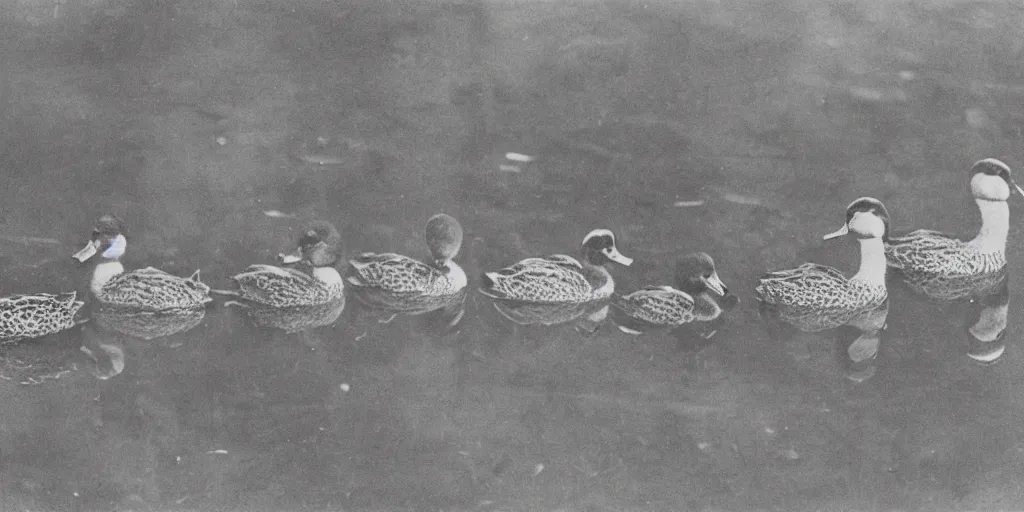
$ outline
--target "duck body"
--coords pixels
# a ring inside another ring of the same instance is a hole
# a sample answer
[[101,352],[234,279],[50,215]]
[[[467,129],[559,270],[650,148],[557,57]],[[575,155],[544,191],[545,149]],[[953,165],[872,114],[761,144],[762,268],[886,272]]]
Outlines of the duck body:
[[589,264],[585,265],[573,257],[562,254],[557,254],[546,257],[528,258],[498,271],[486,273],[481,290],[484,294],[497,299],[546,304],[555,303],[581,303],[595,301],[609,298],[614,290],[614,280],[608,271],[602,267]]
[[367,305],[393,311],[413,314],[426,312],[443,307],[465,291],[467,280],[465,273],[454,261],[441,268],[403,255],[392,253],[364,253],[350,261],[349,272],[346,276],[347,282],[354,287],[356,296]]
[[[152,267],[123,272],[122,266],[122,272],[112,275],[106,280],[94,280],[92,291],[98,301],[109,306],[137,308],[154,311],[201,308],[212,300],[209,295],[210,290],[209,286],[200,281],[198,270],[188,277],[180,277]],[[113,263],[101,263],[97,267],[100,277],[104,269],[100,267]],[[121,264],[114,262],[117,267]]]
[[886,256],[889,268],[916,293],[933,299],[949,301],[984,295],[995,289],[1005,279],[1007,262],[1004,251],[983,251],[971,243],[937,231],[927,230],[917,230],[903,236],[890,238],[885,248]]
[[[612,301],[612,305],[634,321],[648,329],[668,328],[681,326],[698,320],[709,321],[714,319],[718,315],[706,315],[702,317],[696,310],[696,301],[691,295],[671,286],[651,286],[620,297]],[[640,331],[634,325],[631,330]]]
[[136,308],[153,311],[200,308],[212,300],[209,294],[210,288],[200,281],[198,270],[188,277],[176,276],[152,267],[145,268],[126,272],[119,260],[125,251],[127,242],[123,233],[123,222],[115,217],[107,215],[100,218],[95,227],[90,242],[73,257],[82,263],[98,255],[99,262],[95,268],[89,288],[97,300],[106,306]]
[[71,328],[80,322],[76,319],[76,315],[84,303],[77,300],[75,291],[56,295],[43,293],[37,294],[14,295],[0,298],[0,344],[14,343],[20,340],[45,336]]
[[835,268],[813,263],[805,263],[793,269],[770,272],[763,275],[755,291],[762,306],[762,312],[773,311],[781,320],[807,332],[813,332],[832,329],[848,324],[859,315],[876,310],[888,299],[886,285],[848,278]]
[[859,271],[849,278],[835,268],[814,263],[804,263],[795,268],[769,272],[761,276],[755,290],[762,316],[774,317],[803,331],[813,332],[831,329],[850,324],[887,304],[886,265],[883,239],[887,237],[889,216],[881,202],[871,198],[860,198],[847,207],[847,222],[841,230],[826,236],[826,239],[848,234],[854,234],[860,243],[861,259]]
[[344,285],[339,273],[333,267],[315,268],[311,275],[297,269],[263,264],[255,264],[248,267],[242,272],[232,277],[238,286],[238,294],[241,299],[269,307],[278,308],[301,306],[318,306],[335,301],[344,296]]

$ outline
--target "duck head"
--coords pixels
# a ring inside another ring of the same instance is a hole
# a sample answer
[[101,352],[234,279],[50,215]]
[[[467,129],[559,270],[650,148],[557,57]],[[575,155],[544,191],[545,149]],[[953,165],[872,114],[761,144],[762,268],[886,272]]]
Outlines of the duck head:
[[326,221],[316,221],[310,224],[299,240],[297,251],[291,254],[280,254],[279,258],[283,264],[293,264],[305,260],[309,262],[313,267],[324,267],[333,265],[336,261],[338,256],[338,247],[340,243],[340,234],[332,224]]
[[113,215],[104,215],[95,224],[90,240],[86,246],[71,256],[80,262],[85,262],[97,254],[102,258],[108,260],[117,260],[124,254],[126,247],[126,240],[124,234],[124,222]]
[[852,202],[846,210],[846,222],[842,228],[824,236],[824,240],[828,240],[849,234],[853,235],[860,239],[873,238],[887,239],[889,231],[890,217],[885,207],[879,200],[868,197],[862,197]]
[[970,168],[970,190],[975,199],[993,201],[1006,201],[1014,190],[1024,197],[1024,191],[1013,181],[1010,168],[1002,161],[992,158],[987,158],[977,162]]
[[676,284],[679,289],[692,295],[708,290],[720,297],[724,297],[728,292],[728,288],[718,276],[713,259],[707,253],[700,252],[686,255],[677,263],[675,276]]
[[602,265],[611,261],[627,266],[632,265],[633,259],[622,255],[616,248],[614,234],[609,229],[595,229],[586,235],[583,241],[581,250],[584,259],[594,265]]
[[425,237],[435,265],[443,266],[457,255],[461,247],[463,239],[463,230],[460,224],[454,217],[441,213],[433,216],[429,219],[425,227]]

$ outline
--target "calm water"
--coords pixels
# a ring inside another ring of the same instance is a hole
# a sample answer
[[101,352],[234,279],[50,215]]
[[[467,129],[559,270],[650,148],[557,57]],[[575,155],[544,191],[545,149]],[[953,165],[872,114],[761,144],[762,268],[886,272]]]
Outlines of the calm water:
[[[328,218],[343,231],[345,256],[379,250],[425,256],[421,226],[440,210],[462,220],[467,243],[459,260],[472,278],[530,255],[573,251],[590,228],[610,227],[634,266],[613,269],[620,289],[667,282],[677,256],[699,249],[715,256],[722,278],[742,300],[710,347],[693,355],[662,334],[633,338],[607,326],[590,338],[569,327],[514,328],[473,291],[459,333],[437,337],[406,316],[384,325],[351,304],[333,326],[295,336],[254,326],[236,311],[215,305],[191,331],[149,341],[82,328],[15,347],[19,358],[37,362],[0,383],[0,510],[987,510],[1024,508],[1024,405],[1019,313],[1021,233],[1011,225],[1009,349],[997,366],[971,364],[958,305],[924,303],[896,289],[875,376],[859,385],[847,380],[830,332],[772,342],[757,318],[751,289],[758,273],[813,260],[852,272],[858,256],[853,241],[821,242],[821,235],[841,226],[845,204],[863,195],[877,196],[889,206],[897,229],[927,227],[971,235],[978,219],[966,192],[966,169],[979,158],[997,156],[1019,170],[1024,98],[1024,11],[1003,2],[882,3],[874,2],[723,2],[218,0],[53,2],[18,0],[0,13],[0,164],[2,171],[0,234],[4,293],[86,291],[90,271],[68,257],[88,239],[94,218],[111,211],[129,223],[127,267],[155,266],[183,276],[200,267],[204,281],[225,288],[231,274],[291,248],[307,219]],[[124,353],[124,371],[107,380],[77,346],[115,345]],[[20,385],[23,376],[59,363],[73,370],[40,385]],[[534,162],[502,170],[508,150],[538,157]],[[1024,202],[1012,197],[1011,219],[1019,219]]]

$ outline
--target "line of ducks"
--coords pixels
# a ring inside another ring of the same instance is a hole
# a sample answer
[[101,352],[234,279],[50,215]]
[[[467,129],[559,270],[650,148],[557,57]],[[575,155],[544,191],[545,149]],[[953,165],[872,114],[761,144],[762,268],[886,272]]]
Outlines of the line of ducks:
[[[107,214],[98,221],[87,245],[73,256],[78,262],[97,261],[90,283],[91,295],[104,307],[171,313],[202,309],[212,300],[211,292],[233,296],[232,304],[274,311],[336,305],[344,306],[345,289],[348,285],[362,303],[397,314],[416,314],[450,309],[449,324],[458,324],[469,279],[454,259],[462,246],[463,231],[457,219],[440,213],[427,221],[424,235],[432,258],[424,261],[394,253],[364,253],[351,260],[343,277],[336,268],[341,236],[329,222],[316,221],[300,236],[297,253],[279,257],[283,266],[254,264],[233,277],[236,290],[213,290],[199,279],[199,271],[185,278],[150,267],[126,272],[120,261],[127,247],[123,221]],[[953,300],[990,296],[1005,285],[1005,250],[1009,221],[1008,198],[1014,190],[1024,195],[1024,191],[1012,181],[1010,167],[996,159],[983,159],[970,167],[970,187],[983,219],[979,234],[968,242],[936,231],[918,230],[900,237],[890,234],[890,217],[882,202],[865,196],[847,206],[844,226],[824,239],[851,236],[860,242],[861,258],[859,270],[849,278],[835,268],[813,263],[761,275],[755,289],[761,315],[806,332],[852,326],[862,331],[861,356],[870,358],[877,347],[877,334],[884,328],[888,302],[886,275],[889,268],[915,291],[934,299]],[[703,252],[686,255],[677,264],[674,285],[653,286],[619,295],[606,265],[614,262],[628,267],[633,261],[619,252],[612,231],[598,228],[584,236],[579,259],[563,254],[530,258],[482,276],[478,291],[493,299],[496,309],[518,323],[547,325],[575,320],[590,333],[603,322],[611,305],[614,323],[624,332],[634,334],[716,321],[733,298],[718,275],[712,258]],[[72,292],[56,295],[41,293],[0,298],[0,340],[8,343],[58,332],[82,322],[76,315],[83,304]],[[970,328],[980,342],[995,342],[1005,332],[1005,303]],[[983,362],[997,359],[1002,349],[975,358]],[[293,265],[301,263],[312,270],[304,273]]]

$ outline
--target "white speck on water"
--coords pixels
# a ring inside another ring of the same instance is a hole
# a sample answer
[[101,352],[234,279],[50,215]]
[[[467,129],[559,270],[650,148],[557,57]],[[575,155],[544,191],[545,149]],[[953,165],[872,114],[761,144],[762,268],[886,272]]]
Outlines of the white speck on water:
[[746,196],[730,192],[724,192],[720,194],[722,199],[729,202],[742,205],[754,206],[761,205],[762,201],[758,198],[750,196]]
[[343,383],[339,385],[341,392],[346,392],[346,393],[350,391],[350,385],[347,383]]
[[262,212],[266,216],[272,218],[295,218],[296,216],[295,214],[291,214],[279,211],[280,210],[266,210]]
[[705,201],[701,199],[699,200],[681,200],[674,202],[674,207],[694,207],[703,206],[705,203]]
[[533,161],[534,157],[529,155],[513,152],[508,152],[505,156],[507,160],[523,163],[528,163]]

